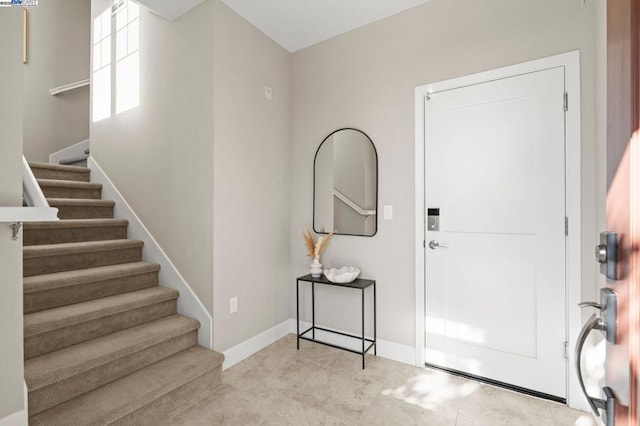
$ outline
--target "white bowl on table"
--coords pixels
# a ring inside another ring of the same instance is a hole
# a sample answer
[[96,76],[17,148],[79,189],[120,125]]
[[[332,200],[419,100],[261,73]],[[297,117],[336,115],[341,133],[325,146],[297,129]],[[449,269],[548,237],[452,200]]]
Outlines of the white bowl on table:
[[350,266],[343,266],[345,267],[337,268],[325,269],[324,274],[328,280],[334,283],[349,283],[353,281],[357,278],[360,273],[360,269]]

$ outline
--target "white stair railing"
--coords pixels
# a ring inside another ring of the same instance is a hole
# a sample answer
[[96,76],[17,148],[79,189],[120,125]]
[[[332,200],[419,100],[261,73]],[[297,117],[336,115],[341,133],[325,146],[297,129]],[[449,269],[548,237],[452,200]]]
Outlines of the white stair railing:
[[334,196],[338,198],[355,211],[359,214],[363,216],[372,216],[376,215],[376,210],[366,210],[362,208],[346,196],[334,188]]
[[28,207],[49,208],[50,207],[26,159],[23,155],[22,158],[23,186],[24,197]]
[[90,85],[90,79],[81,80],[63,85],[53,88],[49,90],[51,95],[53,96],[69,91],[86,86]]
[[42,221],[58,221],[57,213],[59,209],[50,207],[35,177],[32,172],[28,163],[24,156],[22,158],[23,192],[25,201],[28,206],[0,206],[0,223],[12,223],[11,227],[13,231],[13,240],[18,239],[20,230],[23,222]]

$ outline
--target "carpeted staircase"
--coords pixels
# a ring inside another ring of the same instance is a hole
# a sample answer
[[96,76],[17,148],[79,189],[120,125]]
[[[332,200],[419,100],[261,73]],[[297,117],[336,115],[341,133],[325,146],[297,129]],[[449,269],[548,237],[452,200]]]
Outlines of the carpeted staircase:
[[24,229],[24,330],[25,378],[29,393],[29,425],[153,425],[174,417],[220,385],[222,356],[197,344],[198,321],[177,314],[176,304],[179,294],[175,290],[159,286],[158,277],[159,265],[142,261],[143,241],[126,240],[128,221],[113,219],[114,202],[101,199],[101,185],[89,182],[89,168],[29,163],[50,205],[59,209],[59,222],[27,223]]

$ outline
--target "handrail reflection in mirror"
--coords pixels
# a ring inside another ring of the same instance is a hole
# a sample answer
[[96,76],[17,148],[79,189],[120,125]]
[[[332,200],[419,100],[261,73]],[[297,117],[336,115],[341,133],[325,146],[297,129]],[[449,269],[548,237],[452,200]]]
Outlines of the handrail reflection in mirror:
[[376,215],[376,210],[364,210],[354,202],[334,188],[334,196],[342,201],[359,214],[363,216],[369,216]]

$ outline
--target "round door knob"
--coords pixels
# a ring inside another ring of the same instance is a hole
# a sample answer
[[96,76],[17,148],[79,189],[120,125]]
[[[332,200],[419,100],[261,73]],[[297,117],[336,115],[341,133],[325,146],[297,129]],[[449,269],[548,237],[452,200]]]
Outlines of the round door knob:
[[595,251],[595,255],[597,262],[602,264],[607,262],[607,246],[603,244],[601,244],[596,246]]

